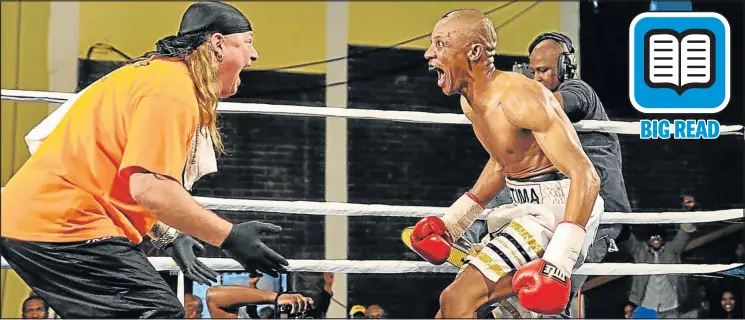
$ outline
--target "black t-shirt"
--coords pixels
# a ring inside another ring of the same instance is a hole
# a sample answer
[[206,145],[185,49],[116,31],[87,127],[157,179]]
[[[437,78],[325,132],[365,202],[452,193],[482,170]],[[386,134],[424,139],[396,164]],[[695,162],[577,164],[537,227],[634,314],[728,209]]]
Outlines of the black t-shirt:
[[[610,212],[631,212],[622,172],[622,164],[620,143],[616,134],[600,132],[577,132],[584,150],[595,167],[601,179],[601,185],[600,194],[605,202],[605,211]],[[558,91],[562,96],[564,103],[564,110],[573,124],[582,120],[610,120],[599,98],[593,89],[584,81],[576,79],[570,79],[560,84]]]

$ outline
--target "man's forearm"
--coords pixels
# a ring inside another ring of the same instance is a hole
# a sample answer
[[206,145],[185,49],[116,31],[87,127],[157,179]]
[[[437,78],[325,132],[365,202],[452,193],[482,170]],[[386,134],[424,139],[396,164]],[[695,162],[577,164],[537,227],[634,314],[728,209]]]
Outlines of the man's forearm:
[[209,288],[206,295],[208,303],[221,308],[226,308],[237,305],[256,304],[264,304],[273,303],[277,293],[243,286],[217,286]]
[[566,272],[572,272],[575,264],[578,259],[584,243],[584,239],[587,232],[586,227],[588,221],[592,213],[599,190],[599,179],[594,170],[578,170],[579,174],[570,172],[569,177],[571,180],[564,220],[569,223],[559,223],[556,227],[553,235],[542,258],[550,262]]
[[170,179],[150,173],[134,173],[130,178],[131,183],[135,182],[143,185],[140,192],[133,194],[136,201],[161,221],[166,224],[195,237],[216,246],[220,246],[231,231],[232,224],[206,209],[196,202],[191,195],[176,182]]
[[450,238],[454,241],[460,238],[485,209],[487,203],[491,201],[503,188],[505,184],[504,177],[502,174],[501,166],[494,160],[489,160],[473,188],[455,201],[446,211],[441,220],[448,232]]
[[206,303],[210,313],[213,318],[237,318],[238,314],[237,310],[240,306],[248,304],[273,303],[277,293],[260,290],[255,288],[239,286],[215,286],[209,288],[206,293]]
[[599,178],[593,168],[569,177],[571,181],[567,201],[567,205],[564,220],[578,224],[582,226],[586,226],[592,212],[599,193],[600,182]]
[[479,177],[470,192],[477,198],[479,203],[485,206],[487,204],[499,195],[499,193],[505,188],[505,183],[504,174],[502,168],[494,159],[490,159],[487,163]]

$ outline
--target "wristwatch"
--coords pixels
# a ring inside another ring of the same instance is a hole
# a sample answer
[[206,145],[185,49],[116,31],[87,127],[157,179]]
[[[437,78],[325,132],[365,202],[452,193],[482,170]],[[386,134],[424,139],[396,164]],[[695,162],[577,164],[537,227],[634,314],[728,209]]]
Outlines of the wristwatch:
[[181,235],[181,232],[175,228],[169,226],[164,230],[156,224],[153,228],[151,234],[151,242],[156,248],[163,249],[174,242],[179,235]]

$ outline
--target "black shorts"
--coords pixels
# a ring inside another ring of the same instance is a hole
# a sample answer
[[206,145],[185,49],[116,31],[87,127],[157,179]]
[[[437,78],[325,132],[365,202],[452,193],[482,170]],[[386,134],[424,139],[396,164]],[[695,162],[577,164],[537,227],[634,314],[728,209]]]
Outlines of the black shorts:
[[120,237],[113,237],[80,242],[64,243],[29,242],[4,238],[0,239],[0,252],[10,265],[29,286],[58,314],[63,318],[184,318],[184,309],[177,297],[163,278],[149,262],[144,252],[126,238]]

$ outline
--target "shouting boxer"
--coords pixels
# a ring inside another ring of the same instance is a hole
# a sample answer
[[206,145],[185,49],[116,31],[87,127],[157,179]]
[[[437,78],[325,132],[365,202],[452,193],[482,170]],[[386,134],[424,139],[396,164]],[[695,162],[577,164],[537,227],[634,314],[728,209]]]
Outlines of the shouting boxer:
[[88,87],[71,105],[69,110],[39,148],[8,183],[2,195],[2,238],[0,245],[2,255],[25,282],[63,318],[184,318],[184,309],[173,292],[137,245],[149,231],[163,246],[178,240],[180,231],[222,248],[253,274],[258,270],[274,275],[285,270],[286,260],[260,241],[261,232],[280,232],[280,227],[255,221],[234,225],[201,206],[184,188],[184,178],[196,161],[200,144],[196,140],[213,139],[214,152],[222,151],[216,120],[218,100],[235,94],[240,83],[239,73],[258,58],[251,23],[239,10],[227,4],[212,1],[195,3],[186,10],[177,35],[164,38],[157,43],[157,49],[115,71]]
[[493,209],[487,217],[489,233],[479,251],[471,254],[453,282],[441,293],[439,318],[474,318],[478,308],[488,302],[503,299],[517,294],[520,304],[530,311],[548,315],[558,314],[565,309],[570,297],[570,275],[581,263],[594,236],[603,210],[603,200],[598,197],[599,177],[581,146],[574,128],[552,93],[540,84],[519,74],[497,70],[494,64],[497,44],[496,30],[488,17],[475,10],[457,10],[447,14],[435,25],[432,35],[432,43],[425,53],[431,69],[437,72],[437,83],[446,95],[461,94],[461,108],[471,121],[476,136],[491,157],[472,189],[453,203],[442,218],[433,216],[423,218],[416,225],[411,236],[412,247],[420,256],[437,265],[446,261],[452,245],[484,210],[485,205],[506,186],[512,195],[513,203]]

